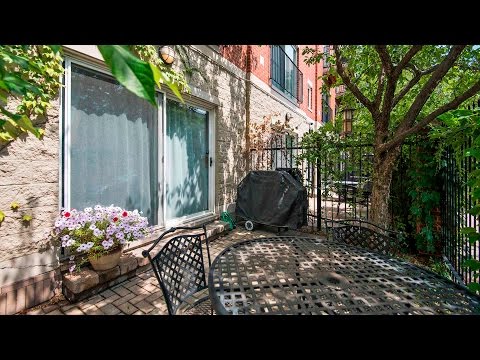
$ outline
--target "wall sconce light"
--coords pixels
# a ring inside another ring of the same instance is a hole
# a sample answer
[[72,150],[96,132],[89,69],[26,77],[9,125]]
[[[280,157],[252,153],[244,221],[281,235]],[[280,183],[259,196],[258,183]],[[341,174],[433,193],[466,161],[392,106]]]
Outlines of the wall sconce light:
[[293,117],[288,111],[285,115],[285,119],[287,122],[293,118]]
[[352,108],[347,108],[343,110],[343,133],[346,135],[348,135],[352,133],[352,129],[353,117],[354,109]]
[[173,46],[163,45],[161,46],[160,46],[158,51],[159,57],[161,57],[165,64],[170,65],[175,61],[175,50]]

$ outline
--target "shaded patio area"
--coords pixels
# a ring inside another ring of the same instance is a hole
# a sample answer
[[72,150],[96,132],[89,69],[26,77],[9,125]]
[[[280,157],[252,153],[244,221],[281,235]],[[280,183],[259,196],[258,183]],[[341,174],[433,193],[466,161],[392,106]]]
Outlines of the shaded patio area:
[[[33,315],[43,314],[52,315],[144,315],[168,315],[167,309],[162,292],[151,268],[143,272],[132,278],[77,303],[73,303],[58,297],[53,299],[49,302],[38,306],[34,308],[21,312],[22,314]],[[271,236],[277,232],[271,232],[266,229],[260,229],[252,232],[246,231],[243,227],[239,227],[211,241],[210,246],[211,255],[213,259],[225,248],[235,243],[246,240]],[[280,234],[285,235],[295,235],[310,236],[307,234],[289,230]],[[208,274],[208,261],[205,262],[206,271]],[[204,259],[208,258],[204,248]],[[309,235],[313,237],[319,237],[314,235]]]

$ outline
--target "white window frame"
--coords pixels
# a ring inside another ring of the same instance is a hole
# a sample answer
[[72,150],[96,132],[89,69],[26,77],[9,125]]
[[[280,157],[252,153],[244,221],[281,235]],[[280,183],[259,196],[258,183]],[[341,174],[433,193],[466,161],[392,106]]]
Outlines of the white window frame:
[[[165,190],[166,180],[164,172],[168,167],[167,161],[164,157],[166,150],[165,131],[166,127],[166,104],[167,98],[178,101],[174,94],[156,89],[156,92],[162,94],[162,103],[159,102],[157,119],[159,120],[157,137],[160,141],[158,143],[158,175],[160,189],[158,193],[160,206],[157,213],[158,225],[151,225],[156,228],[168,227],[214,215],[215,211],[215,166],[216,162],[215,155],[215,127],[216,109],[214,104],[203,101],[197,103],[194,98],[188,100],[184,100],[186,104],[203,110],[208,112],[208,121],[209,157],[212,158],[212,165],[208,167],[208,175],[209,179],[208,184],[208,210],[198,213],[166,221],[165,210]],[[60,148],[60,154],[59,159],[60,164],[59,199],[64,199],[59,202],[59,206],[69,209],[71,204],[71,188],[70,190],[71,163],[71,67],[73,63],[84,67],[107,75],[113,77],[107,66],[98,65],[71,55],[65,56],[64,95],[60,97],[60,124],[59,128]],[[160,97],[157,97],[157,101],[160,101]]]

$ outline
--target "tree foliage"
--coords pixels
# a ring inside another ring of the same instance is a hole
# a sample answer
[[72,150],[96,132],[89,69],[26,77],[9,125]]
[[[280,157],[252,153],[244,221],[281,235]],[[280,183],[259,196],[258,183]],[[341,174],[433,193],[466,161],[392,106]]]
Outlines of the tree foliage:
[[44,115],[50,106],[50,102],[58,93],[61,77],[63,73],[62,58],[58,47],[39,45],[6,45],[0,47],[0,145],[10,142],[25,132],[30,132],[38,138],[42,136],[43,130],[35,126],[33,122],[38,115]]
[[361,110],[357,112],[370,123],[375,155],[374,176],[372,195],[372,218],[380,224],[388,224],[387,203],[393,169],[400,152],[400,147],[409,136],[416,134],[441,115],[456,108],[480,91],[480,48],[473,46],[459,45],[449,46],[445,45],[411,46],[404,45],[348,46],[335,45],[333,55],[320,53],[308,47],[304,52],[308,56],[307,63],[316,63],[327,57],[332,65],[324,76],[327,84],[331,86],[345,85],[348,91],[342,100],[344,106],[353,106]]

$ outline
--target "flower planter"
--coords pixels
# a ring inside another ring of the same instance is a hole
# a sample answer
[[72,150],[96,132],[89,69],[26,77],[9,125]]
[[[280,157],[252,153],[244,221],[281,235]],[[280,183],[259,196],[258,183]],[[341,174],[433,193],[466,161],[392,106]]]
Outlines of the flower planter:
[[107,270],[117,266],[120,260],[120,257],[122,253],[122,248],[120,247],[118,248],[112,252],[97,258],[90,256],[88,258],[94,270],[99,271]]

